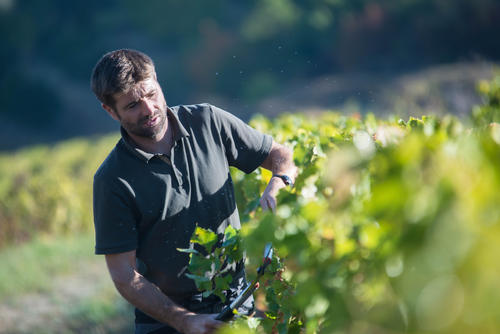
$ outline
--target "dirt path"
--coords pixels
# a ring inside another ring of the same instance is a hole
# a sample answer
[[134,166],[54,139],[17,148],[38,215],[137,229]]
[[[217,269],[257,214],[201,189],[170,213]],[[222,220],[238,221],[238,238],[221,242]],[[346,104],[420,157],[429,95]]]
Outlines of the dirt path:
[[[123,302],[115,291],[106,269],[103,259],[99,256],[93,259],[76,264],[70,274],[66,274],[54,279],[48,291],[27,294],[8,299],[0,302],[0,333],[89,333],[129,333],[132,329],[132,317],[115,316],[99,324],[88,320],[82,312],[99,312],[99,306],[93,307],[88,301],[103,295],[112,299],[123,306]],[[83,307],[87,308],[81,312]]]

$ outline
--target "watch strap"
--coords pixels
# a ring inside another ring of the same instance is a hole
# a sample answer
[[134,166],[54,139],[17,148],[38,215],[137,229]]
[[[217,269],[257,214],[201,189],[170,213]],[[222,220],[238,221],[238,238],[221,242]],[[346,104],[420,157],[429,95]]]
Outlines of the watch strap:
[[287,175],[283,174],[273,174],[272,178],[273,177],[278,177],[288,186],[293,187],[294,184],[292,179]]

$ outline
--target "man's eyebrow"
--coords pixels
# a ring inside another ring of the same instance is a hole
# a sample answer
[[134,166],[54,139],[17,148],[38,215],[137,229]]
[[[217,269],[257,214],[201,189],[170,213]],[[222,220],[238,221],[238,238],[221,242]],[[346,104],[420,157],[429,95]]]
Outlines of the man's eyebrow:
[[127,108],[131,106],[139,100],[137,99],[135,99],[131,101],[124,106],[124,108]]
[[140,98],[134,99],[127,103],[124,107],[124,108],[128,108],[133,105],[133,104],[138,102],[143,96],[150,96],[156,93],[155,87],[151,87],[151,88],[147,90],[146,94],[142,95]]

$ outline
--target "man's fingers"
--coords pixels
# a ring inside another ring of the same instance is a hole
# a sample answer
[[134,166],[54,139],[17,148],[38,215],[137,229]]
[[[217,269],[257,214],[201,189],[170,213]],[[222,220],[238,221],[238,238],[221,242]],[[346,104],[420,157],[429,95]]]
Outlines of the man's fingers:
[[265,196],[261,197],[260,202],[262,209],[265,211],[269,209],[271,209],[274,214],[276,207],[276,199],[273,197],[269,195],[263,195]]
[[208,322],[208,324],[216,326],[220,326],[226,323],[222,321],[216,319],[219,314],[215,313],[214,314],[210,314],[210,319],[211,317],[212,321]]
[[264,211],[269,210],[267,209],[272,209],[272,208],[268,199],[269,197],[265,195],[264,194],[260,201],[261,202],[261,206]]
[[207,322],[205,325],[206,330],[208,330],[212,331],[217,329],[221,327],[224,323]]
[[215,331],[225,324],[224,322],[214,319],[216,318],[218,314],[211,314],[212,319],[210,320],[212,321],[208,321],[205,323],[205,327],[208,333],[215,333]]
[[268,208],[270,208],[271,209],[273,213],[275,213],[276,207],[276,201],[273,197],[269,197],[267,200]]
[[219,328],[224,325],[224,322],[215,319],[218,314],[197,314],[192,316],[187,322],[185,327],[183,333],[188,334],[211,334],[216,333]]
[[266,211],[267,209],[267,202],[264,197],[261,197],[260,202],[261,208],[262,206],[263,211]]

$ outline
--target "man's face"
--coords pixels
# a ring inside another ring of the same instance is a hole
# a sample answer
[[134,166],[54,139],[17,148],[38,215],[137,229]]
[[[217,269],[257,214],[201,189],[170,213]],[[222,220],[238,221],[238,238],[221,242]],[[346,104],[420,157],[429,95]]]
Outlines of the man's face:
[[162,135],[165,129],[167,105],[160,86],[155,78],[150,78],[140,82],[127,93],[118,93],[114,95],[115,104],[114,108],[104,105],[103,106],[114,119],[120,122],[121,126],[126,130],[129,135],[148,138],[154,138],[159,135]]

